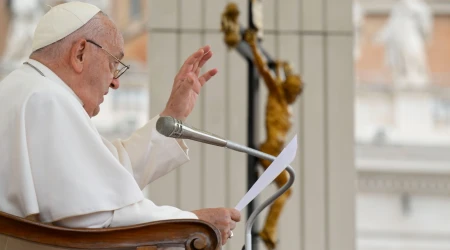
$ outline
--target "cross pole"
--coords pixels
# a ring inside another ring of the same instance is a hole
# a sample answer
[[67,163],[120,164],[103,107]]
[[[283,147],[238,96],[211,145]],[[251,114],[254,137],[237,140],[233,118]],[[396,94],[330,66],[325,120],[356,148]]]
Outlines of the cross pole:
[[[239,52],[238,53],[246,59],[248,64],[248,97],[247,101],[248,105],[247,134],[247,146],[254,149],[258,149],[260,141],[259,140],[258,120],[259,102],[259,80],[260,76],[257,69],[254,64],[254,58],[250,47],[244,39],[241,40],[235,49]],[[251,188],[258,178],[258,168],[259,159],[253,156],[247,155],[247,191]],[[248,0],[248,27],[251,29],[258,29],[254,21],[253,8],[253,0]],[[257,46],[266,59],[269,68],[275,71],[275,63],[261,45],[262,39],[258,38]],[[257,240],[259,236],[259,232],[256,231],[257,227],[257,223],[255,223],[252,230],[252,250],[257,250],[258,248]],[[247,207],[247,219],[252,214],[255,209],[256,198]],[[241,27],[240,29],[241,37],[244,37],[246,29]]]

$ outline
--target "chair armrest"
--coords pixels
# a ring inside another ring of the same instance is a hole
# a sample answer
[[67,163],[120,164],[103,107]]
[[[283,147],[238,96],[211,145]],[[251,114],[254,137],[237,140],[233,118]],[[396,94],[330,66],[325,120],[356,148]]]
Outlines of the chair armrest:
[[101,229],[75,229],[52,226],[27,220],[23,218],[0,212],[0,234],[36,243],[57,247],[87,249],[109,249],[113,248],[124,249],[135,249],[139,247],[147,247],[151,246],[160,247],[177,246],[192,250],[217,250],[221,249],[221,238],[219,230],[209,223],[200,220],[186,219],[158,221],[130,226]]

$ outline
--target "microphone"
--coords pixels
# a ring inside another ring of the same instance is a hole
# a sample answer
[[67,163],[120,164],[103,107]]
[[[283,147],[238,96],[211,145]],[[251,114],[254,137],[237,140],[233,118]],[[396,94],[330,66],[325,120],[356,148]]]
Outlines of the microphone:
[[204,143],[222,147],[226,146],[227,142],[226,140],[218,136],[189,126],[185,124],[181,121],[169,116],[163,116],[158,119],[156,125],[156,130],[161,134],[165,136],[180,139],[189,139]]
[[273,161],[276,157],[254,149],[238,144],[211,133],[197,129],[193,127],[183,123],[183,122],[170,116],[161,116],[157,121],[156,126],[156,130],[161,134],[168,137],[179,139],[188,139],[212,145],[216,146],[225,147],[230,149],[248,154],[253,156],[271,161]]
[[[233,142],[226,140],[221,137],[208,132],[203,131],[190,126],[175,118],[170,116],[162,116],[157,121],[156,126],[156,130],[161,134],[168,137],[180,139],[188,139],[204,143],[227,148],[254,156],[266,160],[273,161],[277,158],[271,155]],[[246,230],[245,249],[252,249],[252,239],[251,230],[256,218],[261,212],[265,208],[272,203],[291,187],[295,179],[295,173],[291,166],[287,166],[286,170],[289,174],[289,181],[279,189],[271,196],[259,205],[248,218],[246,225]]]

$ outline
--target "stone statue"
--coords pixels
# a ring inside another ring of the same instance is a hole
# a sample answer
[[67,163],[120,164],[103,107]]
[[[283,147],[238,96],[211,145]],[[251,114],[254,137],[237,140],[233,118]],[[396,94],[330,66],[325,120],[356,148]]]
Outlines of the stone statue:
[[[263,79],[268,90],[268,96],[266,110],[265,124],[267,137],[264,143],[260,146],[260,150],[271,155],[278,156],[284,148],[286,140],[286,136],[292,125],[290,120],[292,116],[290,106],[302,92],[303,84],[299,76],[293,73],[290,65],[286,62],[276,62],[276,73],[273,77],[257,46],[257,33],[253,30],[247,30],[244,36],[245,41],[250,45],[254,59],[254,63]],[[272,204],[263,229],[259,234],[268,249],[275,249],[277,241],[276,229],[279,217],[283,207],[287,199],[291,194],[291,188]],[[283,171],[275,180],[276,185],[280,188],[287,183],[289,176],[287,172]],[[272,162],[265,160],[261,160],[261,164],[266,170]],[[283,79],[279,68],[283,68],[285,79]]]
[[393,77],[394,83],[402,87],[422,87],[429,83],[429,76],[426,51],[426,41],[430,38],[432,33],[433,19],[432,12],[424,0],[399,0],[394,6],[391,12],[389,20],[377,37],[377,41],[381,42],[385,47],[386,59],[387,65],[391,68]]

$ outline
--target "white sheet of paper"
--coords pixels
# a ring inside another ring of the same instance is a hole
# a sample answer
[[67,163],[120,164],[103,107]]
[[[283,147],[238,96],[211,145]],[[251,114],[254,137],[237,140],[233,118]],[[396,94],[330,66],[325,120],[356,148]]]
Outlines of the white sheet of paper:
[[296,134],[292,140],[289,143],[272,163],[264,172],[250,189],[244,196],[240,201],[235,208],[240,211],[244,208],[266,187],[289,165],[291,164],[295,157],[297,149],[297,135]]

